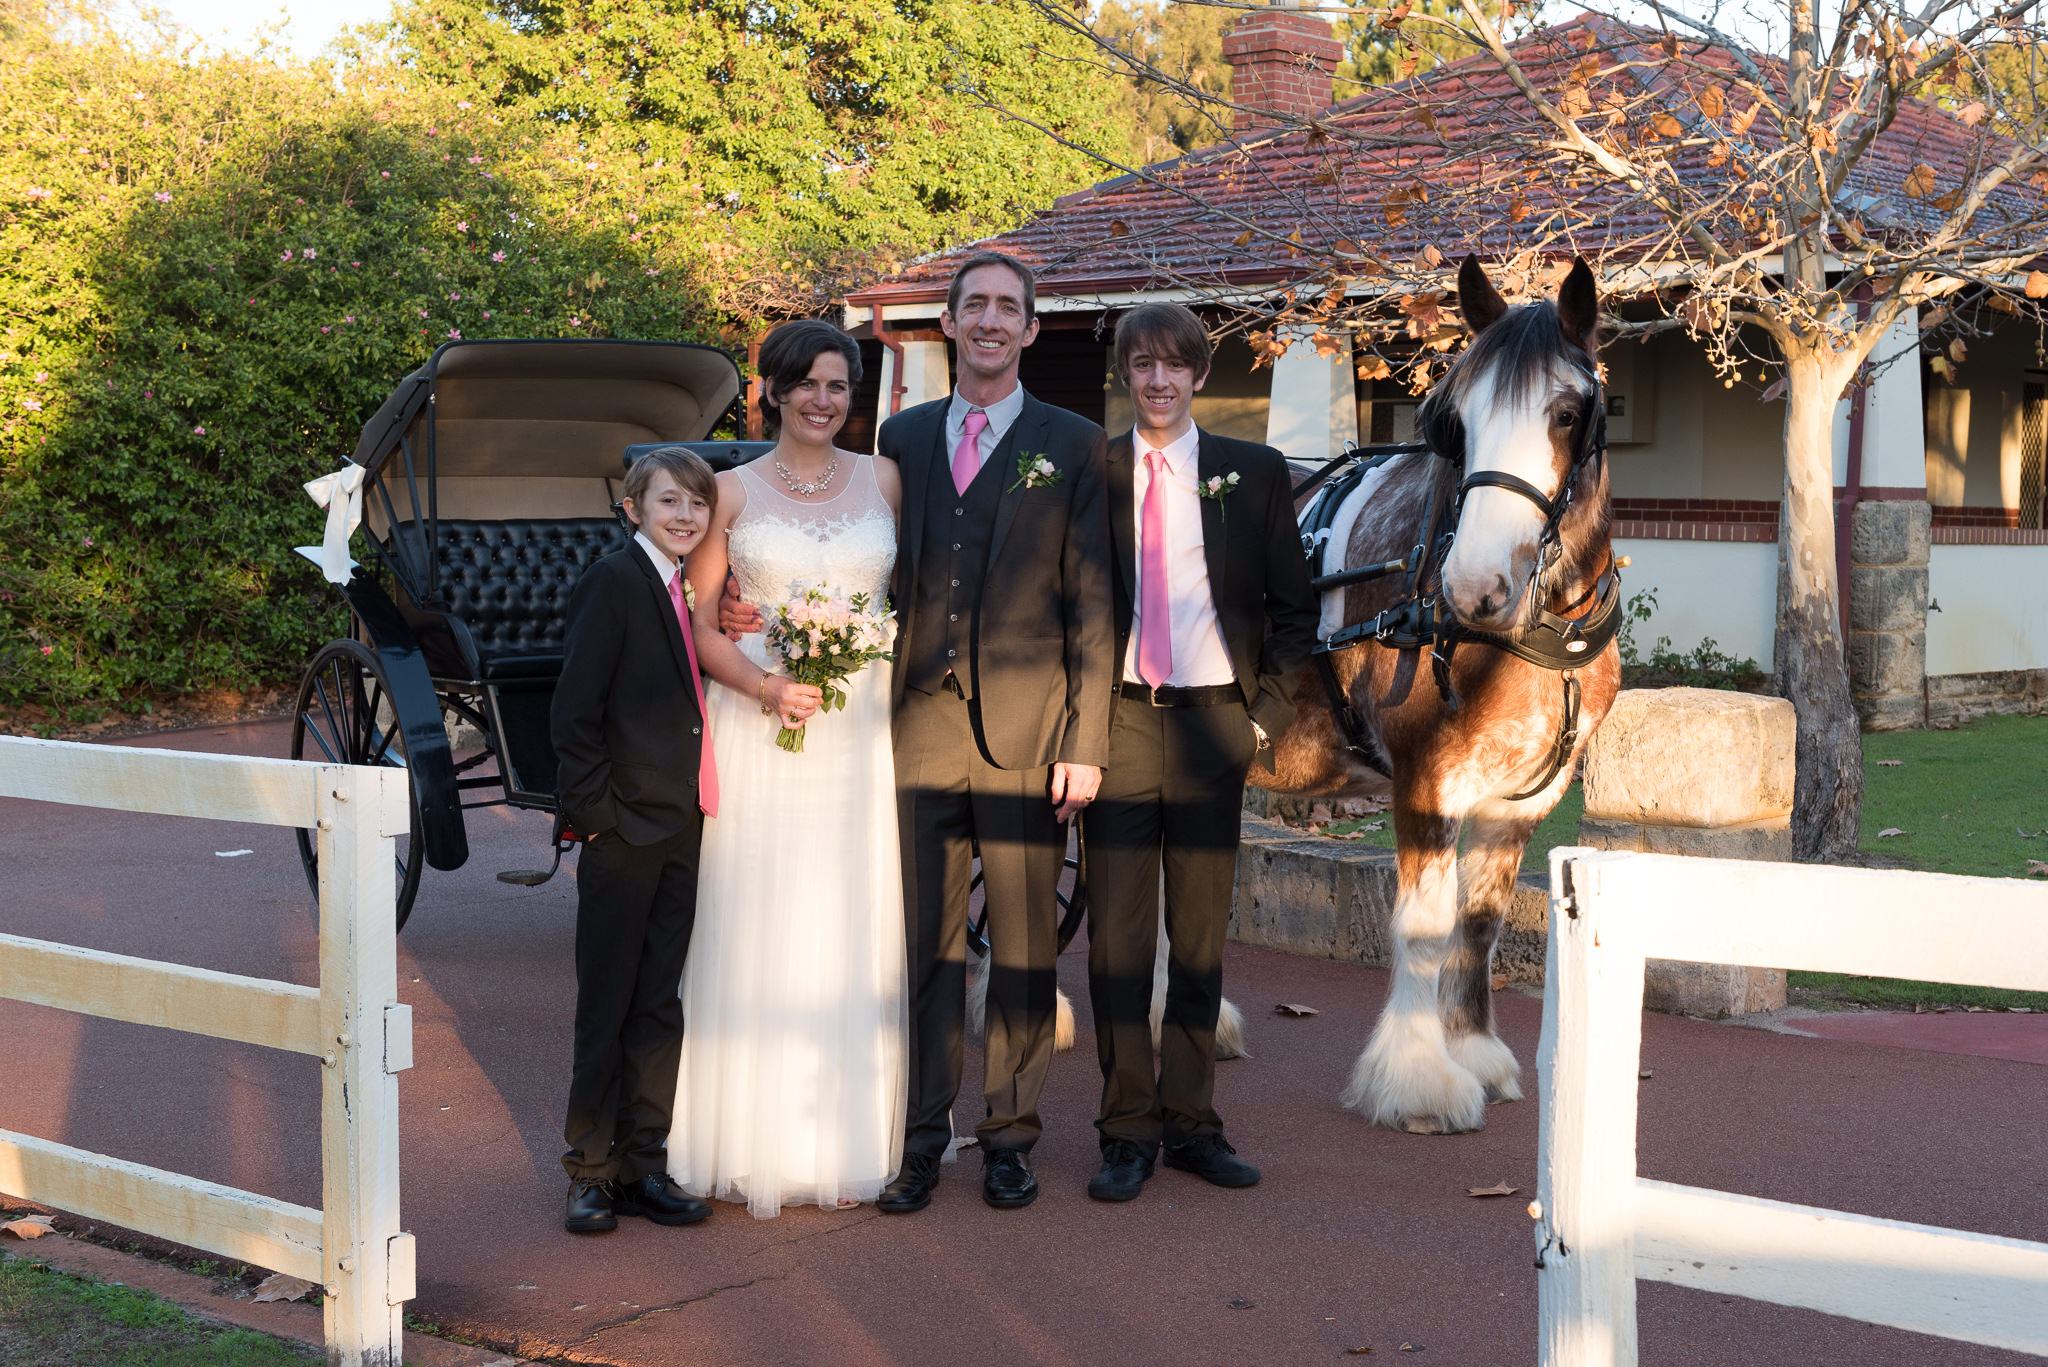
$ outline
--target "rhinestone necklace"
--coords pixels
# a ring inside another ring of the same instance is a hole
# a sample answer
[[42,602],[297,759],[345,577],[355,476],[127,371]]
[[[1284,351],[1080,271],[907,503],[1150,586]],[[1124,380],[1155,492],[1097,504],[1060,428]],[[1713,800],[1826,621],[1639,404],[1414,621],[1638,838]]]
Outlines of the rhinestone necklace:
[[800,481],[795,478],[792,471],[779,460],[773,462],[773,468],[791,493],[806,497],[820,493],[831,485],[839,465],[836,453],[831,459],[822,475],[814,481]]

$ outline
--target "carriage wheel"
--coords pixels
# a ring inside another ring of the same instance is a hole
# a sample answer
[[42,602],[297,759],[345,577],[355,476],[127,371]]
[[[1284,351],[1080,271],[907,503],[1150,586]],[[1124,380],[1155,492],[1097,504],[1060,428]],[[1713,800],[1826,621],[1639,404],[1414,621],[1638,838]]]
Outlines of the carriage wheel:
[[[1076,872],[1073,893],[1055,892],[1060,911],[1058,942],[1059,952],[1064,952],[1078,932],[1087,912],[1086,898],[1080,882],[1079,861],[1072,857],[1064,861],[1066,869]],[[968,947],[976,957],[986,957],[990,949],[986,933],[986,902],[980,908],[971,908],[967,928]],[[969,895],[982,886],[983,875],[977,858],[970,884]]]
[[[290,758],[326,763],[406,768],[402,733],[391,706],[388,676],[376,654],[356,640],[340,639],[323,646],[309,666],[299,689],[291,736]],[[409,780],[410,833],[395,840],[396,926],[402,930],[412,909],[424,864],[420,806]],[[303,864],[314,896],[318,898],[317,848],[311,830],[301,829],[296,833]]]

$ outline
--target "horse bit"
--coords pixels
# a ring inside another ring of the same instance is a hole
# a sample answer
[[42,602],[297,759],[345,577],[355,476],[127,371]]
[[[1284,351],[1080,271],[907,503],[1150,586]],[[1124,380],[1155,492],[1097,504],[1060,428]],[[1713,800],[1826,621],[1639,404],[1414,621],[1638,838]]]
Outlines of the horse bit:
[[[1317,644],[1312,657],[1349,749],[1374,770],[1391,778],[1391,765],[1337,678],[1331,657],[1370,641],[1398,650],[1429,648],[1435,682],[1448,709],[1458,708],[1450,677],[1451,658],[1461,642],[1485,644],[1562,675],[1564,711],[1541,778],[1507,801],[1522,801],[1546,789],[1568,760],[1579,738],[1580,689],[1575,670],[1603,650],[1621,628],[1619,562],[1612,559],[1588,593],[1563,609],[1567,613],[1591,596],[1595,606],[1576,620],[1546,608],[1550,577],[1562,556],[1561,527],[1587,466],[1607,449],[1604,390],[1595,375],[1591,401],[1592,420],[1583,422],[1571,461],[1555,498],[1512,473],[1485,469],[1464,478],[1449,501],[1433,496],[1421,539],[1404,558],[1328,573],[1323,570],[1337,511],[1370,471],[1404,455],[1428,452],[1445,461],[1463,465],[1464,425],[1454,418],[1420,442],[1374,447],[1367,453],[1353,444],[1293,489],[1295,498],[1317,491],[1300,518],[1303,548],[1311,563],[1311,587],[1320,593],[1406,571],[1408,578],[1403,598],[1366,621],[1343,627]],[[1499,487],[1531,501],[1545,516],[1530,594],[1535,607],[1529,621],[1503,632],[1482,631],[1459,624],[1436,592],[1425,592],[1424,585],[1441,574],[1467,494],[1477,487]],[[1446,510],[1450,521],[1439,535]]]

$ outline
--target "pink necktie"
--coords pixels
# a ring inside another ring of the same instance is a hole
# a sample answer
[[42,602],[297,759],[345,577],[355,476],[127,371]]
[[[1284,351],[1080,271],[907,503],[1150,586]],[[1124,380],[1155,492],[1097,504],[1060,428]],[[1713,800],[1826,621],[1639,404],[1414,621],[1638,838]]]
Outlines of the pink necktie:
[[1149,477],[1142,510],[1141,606],[1140,610],[1139,675],[1149,687],[1158,688],[1170,677],[1173,667],[1170,598],[1167,568],[1167,533],[1165,477],[1165,462],[1162,452],[1148,451],[1145,458]]
[[988,421],[987,414],[980,410],[971,410],[964,419],[962,437],[954,452],[951,467],[957,493],[963,493],[979,472],[981,461],[978,440]]
[[715,759],[701,679],[694,643],[692,626],[684,591],[684,577],[680,567],[669,583],[669,594],[677,614],[689,664],[690,677],[703,724],[699,781],[700,808],[706,816],[717,816],[719,790]]

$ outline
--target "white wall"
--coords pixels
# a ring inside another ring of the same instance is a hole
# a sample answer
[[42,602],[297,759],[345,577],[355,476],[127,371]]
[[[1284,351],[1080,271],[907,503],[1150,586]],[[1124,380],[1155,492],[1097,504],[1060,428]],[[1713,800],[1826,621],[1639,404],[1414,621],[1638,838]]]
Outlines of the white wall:
[[1768,544],[1618,538],[1614,543],[1616,554],[1630,556],[1632,563],[1623,573],[1624,601],[1644,589],[1655,588],[1658,605],[1652,620],[1632,630],[1637,650],[1646,659],[1658,636],[1669,636],[1674,650],[1687,654],[1708,637],[1714,638],[1720,651],[1737,659],[1751,658],[1768,671],[1772,666],[1775,625],[1778,547]]
[[2048,668],[2048,595],[2041,591],[2048,582],[2048,546],[1976,545],[1933,545],[1930,551],[1929,594],[1942,610],[1927,613],[1926,670],[1929,675]]

